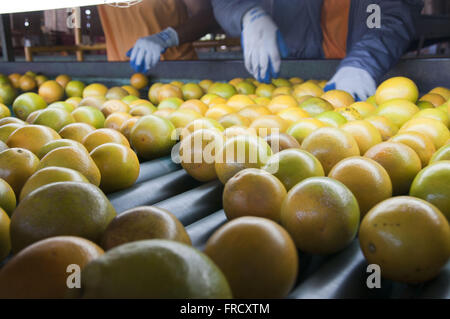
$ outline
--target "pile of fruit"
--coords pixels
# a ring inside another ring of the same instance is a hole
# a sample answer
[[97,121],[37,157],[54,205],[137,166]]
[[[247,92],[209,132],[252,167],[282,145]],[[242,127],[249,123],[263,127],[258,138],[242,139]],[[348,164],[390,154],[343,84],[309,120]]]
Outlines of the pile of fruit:
[[[86,84],[61,74],[54,80],[28,72],[0,77],[0,159],[0,261],[11,255],[0,270],[0,298],[39,297],[243,298],[282,298],[288,295],[296,281],[301,260],[297,252],[325,255],[341,251],[357,237],[368,263],[379,265],[384,278],[407,283],[418,283],[434,279],[450,258],[450,89],[438,87],[419,98],[419,90],[412,80],[402,77],[391,78],[380,84],[375,94],[366,101],[355,102],[351,95],[340,90],[323,91],[326,81],[275,78],[270,85],[251,79],[236,78],[226,83],[204,80],[197,83],[153,83],[148,90],[148,99],[141,98],[150,82],[143,74],[133,74],[129,85],[109,88],[99,83]],[[224,184],[223,209],[229,221],[213,233],[202,252],[192,247],[190,238],[183,226],[171,212],[153,206],[137,207],[118,215],[105,194],[124,189],[134,184],[139,174],[139,160],[151,160],[170,154],[195,179],[204,182],[218,179]],[[69,273],[81,270],[81,290]]]

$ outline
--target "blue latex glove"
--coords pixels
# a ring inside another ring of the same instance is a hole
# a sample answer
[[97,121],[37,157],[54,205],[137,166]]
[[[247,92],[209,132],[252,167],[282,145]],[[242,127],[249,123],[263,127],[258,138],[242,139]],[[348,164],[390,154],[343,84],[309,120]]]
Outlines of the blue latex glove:
[[271,79],[278,77],[281,63],[281,57],[286,58],[288,55],[288,49],[278,28],[268,14],[261,7],[254,7],[247,12],[243,17],[242,24],[241,42],[242,44],[246,69],[260,82],[270,83]]
[[369,97],[375,93],[376,89],[376,82],[368,72],[362,69],[354,67],[341,67],[335,74],[327,84],[324,88],[324,91],[327,91],[335,89],[346,91],[354,97],[356,101],[365,101]]
[[156,34],[138,39],[133,47],[126,54],[130,59],[130,64],[136,72],[144,73],[148,72],[148,70],[156,65],[160,59],[160,55],[165,52],[166,49],[170,47],[179,45],[179,41],[177,32],[173,28],[169,27],[164,30]]

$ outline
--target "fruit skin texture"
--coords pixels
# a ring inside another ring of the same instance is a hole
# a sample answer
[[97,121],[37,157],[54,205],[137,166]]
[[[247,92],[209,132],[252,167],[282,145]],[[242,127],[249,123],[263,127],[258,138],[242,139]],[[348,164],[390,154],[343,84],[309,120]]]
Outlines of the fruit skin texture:
[[105,193],[109,193],[127,188],[133,185],[139,176],[140,166],[138,158],[132,149],[126,146],[114,143],[105,143],[93,149],[90,154],[91,157],[100,171],[101,177],[100,187]]
[[329,254],[334,253],[344,248],[355,238],[360,220],[360,213],[357,201],[355,197],[347,187],[342,183],[327,177],[313,177],[304,180],[292,188],[288,193],[283,203],[281,213],[281,224],[289,233],[292,237],[298,249],[305,252],[315,254]]
[[10,229],[11,233],[12,251],[16,253],[35,242],[49,237],[60,236],[78,236],[99,243],[102,235],[108,224],[116,215],[116,211],[104,194],[93,184],[79,182],[59,182],[40,187],[31,193],[20,202],[12,217]]
[[394,142],[384,142],[374,146],[365,153],[364,156],[377,162],[386,169],[390,177],[393,188],[393,195],[402,195],[407,194],[413,180],[416,175],[421,169],[421,162],[419,157],[415,151],[405,144]]
[[248,168],[239,172],[226,182],[223,194],[223,207],[226,215],[229,220],[245,216],[253,216],[267,218],[279,223],[281,210],[281,205],[287,193],[285,188],[281,182],[274,176],[264,170],[252,168]]
[[44,156],[39,164],[38,169],[40,169],[51,166],[62,167],[73,169],[80,172],[82,174],[88,179],[90,183],[94,184],[96,186],[100,186],[101,175],[99,170],[95,163],[90,156],[88,152],[76,147],[67,146],[54,149]]
[[389,176],[385,169],[379,164],[371,159],[359,156],[347,158],[337,163],[330,172],[328,176],[329,177],[339,181],[349,188],[355,196],[359,205],[361,216],[362,217],[374,206],[378,203],[392,196],[392,184]]
[[410,189],[410,196],[418,197],[436,206],[446,217],[450,222],[450,160],[443,161],[438,161],[429,165],[420,171],[415,178]]
[[379,105],[389,100],[399,98],[406,99],[414,103],[418,100],[419,93],[418,89],[415,83],[411,80],[405,77],[393,77],[386,80],[379,85],[376,91],[375,96],[376,103]]
[[336,163],[345,158],[352,156],[359,156],[360,152],[357,143],[352,135],[340,129],[328,127],[321,128],[313,132],[305,138],[302,144],[302,149],[306,150],[316,157],[322,164],[325,174],[328,174],[329,172]]
[[19,148],[11,148],[0,152],[0,178],[4,179],[11,187],[14,191],[16,198],[19,197],[20,192],[27,179],[38,169],[39,159],[31,152],[25,149]]
[[401,133],[391,138],[389,141],[402,143],[412,148],[416,152],[420,159],[423,167],[425,167],[429,162],[436,150],[432,140],[427,136],[423,134],[417,132],[411,131],[413,132],[407,132]]
[[22,120],[26,119],[30,113],[37,110],[46,108],[47,104],[43,98],[37,94],[33,92],[28,92],[20,95],[14,100],[13,105],[13,110],[15,115]]
[[74,123],[66,126],[59,131],[60,136],[64,139],[69,139],[82,143],[83,140],[86,135],[95,130],[95,128],[89,124],[85,123]]
[[49,104],[58,101],[62,100],[64,96],[64,88],[57,82],[53,80],[48,80],[43,83],[39,88],[38,92],[40,96],[42,96],[46,103]]
[[404,99],[394,99],[385,102],[378,107],[376,111],[376,115],[383,116],[387,118],[393,122],[396,126],[400,127],[409,120],[416,114],[421,110],[414,104],[414,103]]
[[112,249],[85,267],[81,273],[82,289],[78,289],[76,297],[89,298],[165,298],[169,299],[204,298],[227,299],[232,297],[230,288],[225,277],[216,265],[203,253],[187,245],[172,241],[155,239],[139,241],[125,244]]
[[152,159],[169,154],[172,147],[176,141],[173,135],[175,128],[173,124],[169,120],[153,115],[148,115],[139,119],[133,127],[131,131],[131,136],[130,140],[131,144],[136,151],[138,155],[145,159]]
[[178,219],[171,213],[164,209],[153,206],[143,206],[128,210],[115,217],[113,221],[109,224],[102,237],[102,246],[105,250],[109,250],[117,246],[130,242],[151,239],[163,239],[177,241],[191,246],[191,240],[184,227]]
[[[430,160],[430,164],[439,161],[446,160],[450,160],[450,145],[448,142],[447,145],[445,145],[436,151],[433,155]],[[450,140],[449,141],[450,143]]]
[[405,196],[391,198],[382,202],[369,211],[362,221],[359,233],[359,240],[362,251],[369,264],[378,264],[381,268],[381,275],[388,279],[408,283],[419,283],[435,278],[450,256],[450,228],[448,222],[440,211],[436,207],[421,199]]
[[90,183],[82,174],[77,171],[70,169],[62,167],[45,167],[47,168],[40,169],[29,178],[22,189],[19,197],[21,201],[30,193],[40,187],[51,183],[58,182],[69,181]]
[[306,151],[298,149],[287,149],[279,152],[270,157],[267,164],[262,168],[272,174],[280,180],[288,191],[298,183],[307,178],[317,176],[324,176],[324,171],[321,164],[318,159]]
[[130,145],[128,141],[125,136],[121,133],[113,129],[105,128],[101,128],[89,133],[85,136],[83,140],[83,144],[88,151],[90,152],[97,147],[103,144],[108,143],[115,143],[123,145],[129,147]]
[[[10,219],[7,213],[0,207],[0,264],[9,254],[11,249],[10,234]],[[0,277],[1,275],[1,270],[0,272]]]
[[340,128],[345,131],[352,135],[357,143],[361,154],[363,154],[371,147],[382,142],[382,137],[378,130],[369,122],[362,120],[357,120],[355,121],[351,121],[344,124]]
[[287,232],[280,226],[274,222],[264,218],[254,217],[241,217],[226,224],[217,230],[206,243],[205,252],[218,266],[223,272],[227,278],[235,298],[283,298],[289,293],[296,280],[298,268],[298,255],[294,243]]
[[16,206],[16,197],[12,188],[11,187],[4,179],[0,178],[0,208],[2,208],[10,217]]
[[102,249],[91,241],[79,237],[71,236],[59,236],[46,239],[38,242],[26,248],[16,255],[4,266],[0,272],[0,298],[65,298],[67,289],[67,279],[70,274],[67,270],[69,265],[74,264],[78,265],[82,269],[87,264],[100,256],[104,253]]

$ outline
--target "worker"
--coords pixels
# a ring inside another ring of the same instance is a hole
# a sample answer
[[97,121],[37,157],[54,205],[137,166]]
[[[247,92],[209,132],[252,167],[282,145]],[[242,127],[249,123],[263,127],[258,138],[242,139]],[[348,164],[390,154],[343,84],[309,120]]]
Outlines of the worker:
[[126,8],[107,5],[99,5],[99,13],[106,39],[108,61],[124,61],[130,59],[130,63],[136,72],[146,72],[157,64],[159,60],[190,60],[198,58],[191,42],[202,36],[217,25],[213,15],[210,0],[144,0]]
[[[230,36],[241,36],[245,65],[248,71],[258,80],[267,83],[279,74],[281,58],[289,57],[307,59],[329,58],[334,59],[342,59],[335,74],[327,84],[324,90],[337,89],[346,91],[359,100],[364,100],[375,93],[377,83],[381,78],[398,60],[408,47],[415,34],[414,19],[419,14],[423,4],[421,0],[261,0],[212,0],[214,12],[217,21]],[[376,14],[381,15],[377,23]]]

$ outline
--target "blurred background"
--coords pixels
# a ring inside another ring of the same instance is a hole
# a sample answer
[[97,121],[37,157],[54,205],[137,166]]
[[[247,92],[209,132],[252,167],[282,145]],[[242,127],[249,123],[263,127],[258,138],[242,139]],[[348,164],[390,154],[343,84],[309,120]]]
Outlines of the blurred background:
[[[69,28],[67,22],[70,15],[74,12],[69,9],[63,9],[17,13],[2,15],[2,23],[9,29],[15,61],[102,61],[106,61],[105,38],[97,6],[81,7],[80,14],[80,28]],[[222,30],[218,29],[215,33],[209,33],[193,43],[199,59],[238,59],[242,57],[239,39],[228,39]],[[410,57],[420,56],[439,57],[450,57],[450,43],[448,35],[443,36],[434,34],[441,29],[442,24],[435,24],[434,28],[428,21],[426,29],[420,28],[425,35],[421,37],[412,45],[410,50],[406,55]],[[450,21],[450,0],[424,0],[425,4],[422,14]],[[73,49],[76,44],[84,46],[82,54]],[[450,32],[448,29],[441,32],[446,33]],[[449,21],[444,26],[450,26]]]

